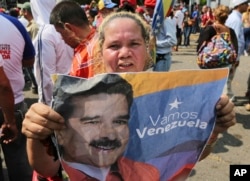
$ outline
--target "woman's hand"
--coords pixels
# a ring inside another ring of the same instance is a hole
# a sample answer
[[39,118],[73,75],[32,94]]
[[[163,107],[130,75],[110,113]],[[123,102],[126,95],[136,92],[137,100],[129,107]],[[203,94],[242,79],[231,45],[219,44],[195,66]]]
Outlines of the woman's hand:
[[215,128],[213,133],[217,134],[222,133],[228,129],[230,127],[236,124],[236,115],[234,109],[234,105],[229,99],[226,95],[222,95],[220,99],[216,105],[217,115],[216,123]]
[[64,128],[64,119],[56,112],[48,106],[42,103],[34,103],[30,108],[25,115],[25,117],[22,124],[22,133],[28,138],[36,139],[40,140],[44,140],[54,132],[54,130],[60,130]]

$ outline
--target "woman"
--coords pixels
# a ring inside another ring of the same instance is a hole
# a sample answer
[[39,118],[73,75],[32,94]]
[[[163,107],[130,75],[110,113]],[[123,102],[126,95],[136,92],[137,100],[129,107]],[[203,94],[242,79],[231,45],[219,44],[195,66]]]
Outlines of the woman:
[[[149,41],[149,33],[146,28],[145,21],[141,19],[139,15],[127,12],[122,12],[118,13],[114,13],[105,18],[98,31],[99,33],[99,41],[100,51],[106,72],[112,73],[113,72],[137,72],[146,70],[151,63],[150,55],[148,47]],[[55,176],[58,172],[60,165],[60,161],[54,161],[54,157],[47,154],[46,140],[55,130],[60,130],[64,128],[64,122],[63,118],[49,107],[40,103],[35,103],[31,107],[24,118],[22,132],[28,137],[27,144],[27,150],[30,162],[33,168],[45,177]],[[211,151],[211,146],[215,141],[218,134],[223,132],[236,123],[235,116],[233,109],[233,105],[226,96],[222,96],[216,106],[218,118],[216,122],[216,126],[211,139],[202,158],[206,157]],[[118,22],[120,26],[116,26]]]
[[191,19],[191,17],[189,13],[189,11],[185,11],[184,13],[183,28],[184,42],[184,46],[190,46],[190,36],[192,31],[193,23],[194,25],[194,21],[195,20]]
[[225,23],[228,17],[229,13],[229,9],[227,6],[221,5],[214,10],[214,16],[215,20],[213,24],[206,27],[201,33],[199,37],[199,39],[197,47],[197,51],[198,51],[203,43],[204,42],[206,41],[207,42],[211,40],[213,36],[217,34],[217,32],[219,33],[223,32],[227,32],[230,34],[232,42],[237,53],[238,49],[238,43],[236,35],[233,29],[230,28],[225,25]]
[[249,55],[250,51],[250,5],[247,10],[247,11],[242,14],[242,18],[244,30],[245,45],[244,50],[244,55],[247,56]]
[[238,50],[238,46],[237,39],[236,35],[233,29],[230,28],[225,25],[226,20],[229,14],[229,10],[227,6],[221,5],[214,10],[214,16],[215,20],[213,24],[209,26],[208,25],[200,35],[198,44],[197,48],[197,52],[204,41],[210,41],[213,36],[217,34],[217,30],[220,34],[220,32],[226,32],[230,33],[231,37],[231,39],[236,50]]

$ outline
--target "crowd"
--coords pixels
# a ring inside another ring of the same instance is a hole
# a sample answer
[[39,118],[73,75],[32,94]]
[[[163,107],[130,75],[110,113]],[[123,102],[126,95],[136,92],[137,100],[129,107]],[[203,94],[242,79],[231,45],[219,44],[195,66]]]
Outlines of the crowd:
[[[0,16],[0,23],[4,30],[0,35],[0,100],[1,114],[0,119],[2,135],[2,147],[10,181],[23,180],[21,181],[57,180],[61,180],[61,165],[53,153],[50,136],[54,131],[58,131],[64,128],[64,120],[59,114],[50,108],[52,100],[52,81],[50,76],[56,73],[67,74],[78,77],[88,78],[100,73],[125,72],[156,71],[171,71],[171,51],[178,51],[178,46],[182,46],[182,36],[184,36],[184,46],[190,46],[190,34],[200,32],[200,36],[215,24],[223,31],[231,31],[235,36],[235,45],[238,54],[236,63],[229,66],[230,73],[227,85],[224,93],[216,106],[217,115],[216,126],[201,157],[202,160],[211,152],[218,136],[236,123],[233,101],[234,95],[230,87],[242,54],[248,55],[249,47],[249,28],[250,24],[248,0],[232,0],[234,5],[231,15],[220,6],[213,10],[203,5],[201,13],[197,4],[193,4],[191,12],[183,3],[176,3],[171,11],[164,20],[156,35],[151,28],[152,19],[155,12],[156,0],[145,0],[143,6],[138,6],[136,0],[120,0],[119,5],[109,0],[93,0],[90,4],[81,6],[73,1],[66,0],[58,3],[54,0],[30,0],[30,2],[22,4],[19,8],[15,8],[8,11],[1,9]],[[38,103],[33,104],[28,110],[23,93],[24,83],[24,75],[29,75],[34,92],[38,92]],[[250,77],[246,96],[250,97]],[[86,175],[86,179],[96,180],[93,175],[89,176]],[[220,17],[226,13],[226,19],[222,22]],[[0,180],[4,180],[1,169],[0,171]],[[199,38],[197,41],[199,45],[204,39]]]

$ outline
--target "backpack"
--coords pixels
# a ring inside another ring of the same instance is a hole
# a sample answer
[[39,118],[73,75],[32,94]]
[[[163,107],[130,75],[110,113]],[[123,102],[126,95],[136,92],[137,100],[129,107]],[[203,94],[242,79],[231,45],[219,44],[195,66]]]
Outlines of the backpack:
[[225,67],[236,62],[237,54],[235,49],[232,43],[230,33],[226,32],[224,32],[218,33],[218,32],[215,27],[214,27],[216,31],[216,35],[213,36],[209,42],[205,41],[201,46],[198,52],[197,64],[198,64],[200,68],[204,69],[217,68]]

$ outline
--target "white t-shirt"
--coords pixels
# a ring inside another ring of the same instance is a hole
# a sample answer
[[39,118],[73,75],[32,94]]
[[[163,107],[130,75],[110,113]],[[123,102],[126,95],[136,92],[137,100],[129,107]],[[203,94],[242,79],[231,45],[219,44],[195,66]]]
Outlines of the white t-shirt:
[[39,100],[37,101],[50,105],[52,100],[53,88],[53,84],[51,79],[51,75],[56,73],[63,74],[69,74],[72,62],[73,56],[73,49],[66,45],[61,36],[55,29],[53,25],[47,24],[40,28],[37,36],[33,42],[35,47],[36,53],[34,67],[34,73],[38,86],[38,90]]
[[28,23],[29,24],[28,20],[26,20],[22,15],[18,20],[22,23],[24,27],[27,27]]
[[10,82],[13,92],[14,92],[15,104],[22,102],[24,99],[23,90],[25,83],[22,68],[22,59],[28,59],[33,58],[35,54],[34,48],[31,40],[25,28],[18,19],[7,15],[0,14],[0,22],[2,30],[0,34],[0,53],[2,56],[4,62],[3,67],[6,74]]
[[182,25],[184,17],[184,13],[180,10],[178,10],[175,12],[175,16],[178,27],[182,29]]
[[3,65],[3,59],[1,53],[0,55],[0,67],[4,66]]

